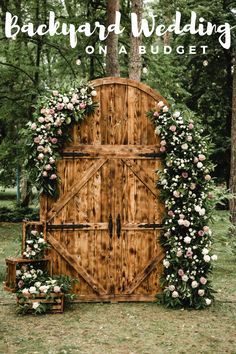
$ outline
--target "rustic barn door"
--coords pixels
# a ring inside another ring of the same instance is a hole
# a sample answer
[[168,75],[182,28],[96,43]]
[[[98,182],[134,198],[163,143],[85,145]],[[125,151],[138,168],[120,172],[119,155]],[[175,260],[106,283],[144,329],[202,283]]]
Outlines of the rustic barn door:
[[51,252],[54,273],[67,274],[79,280],[75,290],[80,301],[133,301],[137,300],[152,301],[160,289],[159,280],[163,255],[158,239],[161,227],[163,207],[158,198],[158,191],[156,187],[156,169],[161,167],[158,139],[154,133],[154,127],[146,116],[146,112],[154,107],[156,101],[164,99],[147,86],[127,79],[108,78],[94,81],[94,85],[97,89],[99,106],[94,116],[88,119],[80,126],[75,126],[72,133],[73,141],[64,150],[63,159],[58,162],[58,168],[61,178],[60,197],[56,203],[43,196],[41,203],[41,220],[47,223],[47,238],[52,247]]

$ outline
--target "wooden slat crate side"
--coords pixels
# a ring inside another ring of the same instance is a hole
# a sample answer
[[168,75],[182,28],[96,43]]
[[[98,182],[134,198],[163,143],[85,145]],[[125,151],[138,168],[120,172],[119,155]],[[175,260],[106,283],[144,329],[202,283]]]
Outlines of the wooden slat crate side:
[[[21,303],[21,305],[27,304],[30,305],[36,303],[41,303],[50,305],[50,310],[47,312],[54,313],[63,313],[64,311],[64,293],[52,293],[48,299],[47,298],[48,295],[44,294],[30,295],[24,295],[24,302]],[[19,304],[19,300],[23,298],[21,298],[17,297],[16,299],[18,306]],[[29,309],[29,312],[33,312],[33,310]]]

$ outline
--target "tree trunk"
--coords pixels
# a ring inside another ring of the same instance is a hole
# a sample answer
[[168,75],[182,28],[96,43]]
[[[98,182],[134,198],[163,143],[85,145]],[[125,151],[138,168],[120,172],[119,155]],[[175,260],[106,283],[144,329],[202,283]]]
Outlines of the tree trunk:
[[[142,36],[136,37],[134,37],[131,32],[131,48],[130,53],[129,74],[129,78],[135,80],[140,81],[141,79],[142,67],[142,57],[140,53],[139,52],[139,46],[141,46],[142,42]],[[143,10],[143,0],[131,0],[131,12],[136,13],[138,17],[138,24],[140,27],[142,18]]]
[[230,178],[230,190],[231,192],[234,196],[234,198],[230,200],[230,208],[231,220],[233,224],[236,224],[236,55],[235,53],[234,60],[234,65],[233,84],[233,88],[232,109],[232,113],[231,134],[231,157]]
[[[117,35],[112,32],[113,33],[110,33],[107,39],[107,46],[106,67],[106,72],[107,76],[119,77],[120,76],[120,72],[118,54],[118,35]],[[119,0],[107,0],[107,25],[114,24],[115,22],[115,17],[116,11],[119,11],[120,5],[120,4]]]

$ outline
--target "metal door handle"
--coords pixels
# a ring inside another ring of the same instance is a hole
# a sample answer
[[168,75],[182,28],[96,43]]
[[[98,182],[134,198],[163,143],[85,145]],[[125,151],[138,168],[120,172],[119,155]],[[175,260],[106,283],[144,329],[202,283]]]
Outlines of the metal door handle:
[[118,239],[120,238],[121,234],[121,221],[120,214],[118,214],[116,221],[117,230],[115,231],[117,231],[117,235]]
[[113,230],[113,225],[112,216],[110,213],[108,223],[108,229],[110,238],[112,238]]

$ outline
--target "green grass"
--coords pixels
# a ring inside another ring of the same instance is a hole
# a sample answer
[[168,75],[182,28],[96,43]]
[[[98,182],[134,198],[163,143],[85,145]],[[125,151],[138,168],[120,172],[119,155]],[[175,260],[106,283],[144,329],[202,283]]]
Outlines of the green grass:
[[[0,291],[0,353],[38,354],[65,354],[70,353],[93,354],[163,354],[168,353],[213,354],[236,353],[236,340],[235,336],[236,320],[236,283],[235,279],[236,265],[236,257],[226,243],[226,235],[229,225],[227,212],[218,212],[214,226],[215,250],[219,258],[216,263],[213,275],[213,284],[217,292],[215,305],[206,310],[198,311],[176,310],[168,310],[155,304],[141,303],[99,304],[76,304],[62,315],[47,315],[36,317],[31,315],[22,317],[15,315],[14,295]],[[2,224],[0,228],[0,244],[1,256],[0,265],[2,273],[4,268],[4,257],[16,254],[19,246],[19,237],[22,227],[18,224]]]

